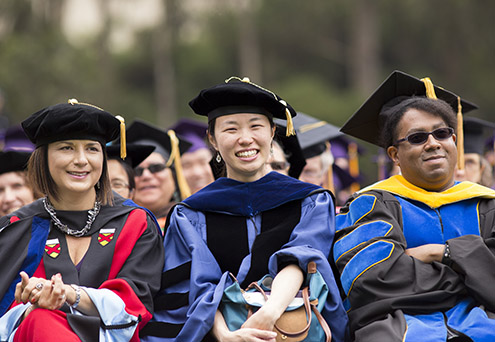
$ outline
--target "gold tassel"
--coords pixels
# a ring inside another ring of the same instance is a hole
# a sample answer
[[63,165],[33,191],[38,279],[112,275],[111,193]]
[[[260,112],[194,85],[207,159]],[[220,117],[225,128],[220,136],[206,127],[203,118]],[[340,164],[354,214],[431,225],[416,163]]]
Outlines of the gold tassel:
[[464,170],[465,166],[464,153],[464,142],[463,121],[462,108],[461,101],[460,97],[458,97],[457,128],[457,156],[458,158],[457,163],[457,168],[460,170]]
[[115,116],[120,122],[120,156],[122,160],[126,160],[125,159],[127,155],[126,148],[126,131],[125,120],[123,117],[118,115],[119,116]]
[[425,84],[426,90],[426,95],[428,98],[437,99],[437,95],[436,97],[434,86],[430,78],[428,77],[426,77],[420,80]]
[[285,111],[287,121],[286,134],[287,137],[294,135],[296,135],[295,130],[294,128],[291,114],[288,108],[286,108]]
[[[332,168],[334,161],[332,155],[332,162],[329,167],[327,172],[326,187],[329,190],[334,194],[335,194],[335,188],[333,178],[333,168]],[[329,151],[331,154],[331,146],[330,142],[326,141],[327,151]]]
[[173,164],[175,165],[176,176],[179,189],[181,197],[181,200],[183,200],[191,195],[191,191],[184,176],[180,159],[179,140],[173,130],[168,130],[167,133],[169,135],[171,143],[171,154],[167,162],[166,166],[169,167]]
[[[356,142],[350,142],[348,146],[349,162],[349,173],[352,177],[356,178],[360,175],[359,174],[358,148]],[[358,182],[353,182],[350,187],[352,192],[353,193],[359,190],[360,186]]]
[[296,135],[293,123],[291,114],[288,108],[287,107],[287,103],[283,100],[279,100],[280,103],[285,106],[285,112],[287,124],[286,129],[286,136],[288,137],[292,135]]

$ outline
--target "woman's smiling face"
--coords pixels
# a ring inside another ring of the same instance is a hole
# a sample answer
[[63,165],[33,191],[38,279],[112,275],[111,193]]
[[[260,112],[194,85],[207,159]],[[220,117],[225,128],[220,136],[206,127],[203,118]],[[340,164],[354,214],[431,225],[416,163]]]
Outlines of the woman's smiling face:
[[268,171],[266,164],[267,160],[270,155],[270,149],[274,131],[267,116],[262,114],[242,113],[221,116],[216,119],[214,137],[210,136],[210,141],[217,151],[218,151],[225,162],[228,177],[242,182],[251,182],[259,179],[265,175]]
[[86,196],[93,197],[92,201],[94,201],[95,190],[94,188],[102,174],[104,157],[102,145],[97,141],[91,140],[64,140],[48,144],[48,163],[50,174],[57,186],[57,190],[62,200],[66,196]]

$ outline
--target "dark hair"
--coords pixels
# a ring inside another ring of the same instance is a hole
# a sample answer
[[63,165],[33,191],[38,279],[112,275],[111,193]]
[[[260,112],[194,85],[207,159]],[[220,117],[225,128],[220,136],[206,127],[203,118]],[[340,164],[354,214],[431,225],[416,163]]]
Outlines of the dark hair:
[[[210,164],[212,168],[213,174],[215,179],[227,176],[226,167],[225,163],[223,159],[218,163],[215,159],[218,152],[213,147],[208,138],[208,144],[212,152],[213,158]],[[214,139],[216,118],[214,118],[208,122],[207,134],[212,136]],[[268,118],[271,128],[276,127],[272,116],[264,115]]]
[[[48,163],[48,145],[44,143],[44,145],[37,147],[32,153],[28,162],[27,171],[28,179],[33,188],[33,192],[52,197],[56,200],[59,200],[59,195],[57,186],[50,173]],[[106,151],[102,145],[103,153],[103,164],[102,173],[98,182],[100,186],[95,185],[97,199],[104,205],[113,203],[113,194],[111,188],[108,172]]]
[[423,97],[413,97],[405,100],[394,106],[384,109],[380,115],[380,116],[385,118],[381,131],[381,138],[380,145],[385,148],[392,146],[397,139],[397,127],[404,114],[410,109],[414,109],[423,111],[440,118],[450,127],[456,131],[457,127],[457,118],[451,106],[441,99],[434,99]]

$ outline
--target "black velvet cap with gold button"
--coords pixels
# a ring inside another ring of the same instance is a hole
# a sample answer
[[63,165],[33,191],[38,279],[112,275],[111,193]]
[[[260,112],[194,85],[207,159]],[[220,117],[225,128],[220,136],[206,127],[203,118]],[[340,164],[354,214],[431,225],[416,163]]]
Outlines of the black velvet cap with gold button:
[[99,141],[104,147],[106,143],[119,137],[121,121],[108,112],[93,105],[77,102],[77,100],[69,100],[69,103],[62,103],[47,107],[33,114],[21,123],[24,130],[29,139],[37,146],[39,146],[62,140],[79,139],[85,139]]
[[220,116],[241,113],[249,113],[262,114],[285,120],[287,120],[287,135],[293,134],[292,125],[292,117],[296,117],[296,112],[288,103],[271,91],[253,83],[247,78],[231,77],[223,83],[202,90],[199,95],[189,102],[189,104],[196,114],[207,116],[210,121]]
[[420,79],[400,71],[395,70],[389,76],[348,120],[342,127],[341,131],[347,134],[358,138],[373,144],[380,146],[381,129],[388,113],[385,109],[392,107],[409,98],[416,96],[429,97],[442,99],[450,105],[457,113],[459,108],[459,98],[463,114],[478,107],[474,104],[460,98],[455,94],[438,86],[433,85],[429,78]]

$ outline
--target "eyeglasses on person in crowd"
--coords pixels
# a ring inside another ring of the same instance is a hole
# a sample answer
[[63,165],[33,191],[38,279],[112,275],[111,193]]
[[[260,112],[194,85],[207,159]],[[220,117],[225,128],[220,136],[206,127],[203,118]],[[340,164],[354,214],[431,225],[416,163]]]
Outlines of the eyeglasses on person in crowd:
[[129,189],[129,184],[126,183],[122,181],[118,180],[115,180],[111,181],[111,188],[114,190],[118,190]]
[[158,163],[156,164],[150,164],[149,166],[145,167],[141,167],[139,166],[134,169],[135,175],[138,177],[142,176],[143,173],[145,169],[148,169],[150,173],[154,174],[163,170],[166,168],[166,165],[162,163]]
[[430,132],[419,132],[413,133],[409,135],[402,139],[397,140],[395,143],[396,145],[402,142],[407,141],[413,145],[417,145],[424,144],[428,139],[429,135],[433,135],[436,140],[444,140],[450,138],[454,132],[453,128],[449,127],[439,128],[434,130]]
[[282,161],[273,161],[275,162],[270,162],[269,164],[274,171],[281,171],[286,169],[290,166],[288,162]]

